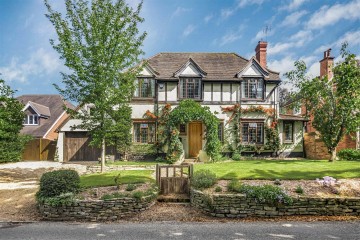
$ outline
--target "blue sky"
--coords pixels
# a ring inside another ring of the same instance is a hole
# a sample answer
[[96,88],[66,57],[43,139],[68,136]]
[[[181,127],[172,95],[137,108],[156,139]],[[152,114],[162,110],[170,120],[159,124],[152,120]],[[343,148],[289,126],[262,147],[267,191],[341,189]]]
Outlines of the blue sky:
[[[327,48],[333,48],[332,55],[338,56],[341,42],[348,41],[352,52],[360,56],[360,0],[323,1],[319,0],[167,0],[144,0],[142,15],[146,20],[141,26],[141,31],[146,31],[148,35],[143,47],[145,54],[144,58],[150,57],[159,52],[235,52],[247,58],[254,56],[254,48],[259,40],[265,40],[269,41],[268,52],[268,65],[271,69],[284,73],[292,69],[294,61],[302,59],[306,62],[309,68],[309,73],[315,76],[319,74],[319,66],[318,62]],[[0,69],[1,77],[14,89],[18,90],[17,94],[57,93],[51,83],[61,83],[60,71],[66,70],[56,53],[49,44],[49,38],[56,38],[55,31],[44,15],[46,11],[42,0],[0,0]],[[55,9],[62,11],[64,8],[62,0],[50,0]],[[140,0],[126,0],[131,6],[135,6]],[[263,31],[267,26],[271,28],[266,37]]]

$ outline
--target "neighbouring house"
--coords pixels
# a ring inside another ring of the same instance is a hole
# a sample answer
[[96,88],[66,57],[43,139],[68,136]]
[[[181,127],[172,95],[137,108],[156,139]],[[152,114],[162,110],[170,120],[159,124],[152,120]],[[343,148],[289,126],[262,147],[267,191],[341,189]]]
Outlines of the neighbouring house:
[[[309,116],[309,121],[305,123],[304,144],[305,154],[307,158],[316,159],[330,159],[330,154],[322,140],[320,139],[320,135],[312,125],[313,116]],[[334,76],[332,71],[334,64],[334,58],[331,54],[331,49],[329,49],[324,52],[323,58],[320,62],[320,78],[324,78],[326,76],[330,79]],[[360,149],[360,133],[358,130],[357,132],[351,133],[344,136],[342,140],[338,143],[337,151],[344,149]],[[300,116],[306,116],[306,109],[304,105],[298,110],[291,109],[287,108],[293,103],[293,100],[290,100],[282,106],[289,113]],[[299,101],[300,99],[295,100]]]
[[[180,101],[186,99],[192,99],[209,108],[219,121],[218,135],[224,145],[231,136],[231,129],[234,123],[234,109],[241,109],[241,118],[238,123],[241,129],[239,138],[246,152],[250,154],[257,153],[270,155],[272,150],[266,149],[267,143],[266,128],[277,126],[281,145],[280,153],[284,156],[303,157],[303,128],[305,119],[300,116],[279,113],[279,106],[278,87],[281,81],[279,72],[275,72],[267,67],[267,42],[260,41],[256,47],[254,57],[247,59],[235,53],[199,53],[195,52],[183,53],[160,53],[146,60],[146,65],[136,80],[137,89],[131,102],[132,112],[132,132],[134,146],[150,146],[156,142],[158,131],[157,119],[149,117],[157,114],[166,104],[170,104],[172,109],[178,106]],[[204,138],[206,130],[203,122],[193,121],[179,126],[180,136],[186,158],[192,158],[197,157],[200,151],[204,148],[205,142]],[[71,119],[60,128],[61,146],[74,146],[73,142],[77,141],[84,145],[89,140],[84,130],[70,128],[79,120]],[[88,158],[83,147],[79,147],[70,149],[64,148],[60,158],[64,161],[75,160],[97,160],[100,155]],[[93,151],[89,147],[87,151]],[[228,151],[224,148],[224,152]]]
[[16,98],[24,105],[23,111],[26,115],[23,123],[23,127],[20,133],[32,136],[34,138],[27,144],[23,154],[23,160],[54,160],[56,148],[56,141],[58,137],[57,129],[68,116],[68,115],[64,109],[64,104],[69,108],[75,108],[70,102],[66,101],[59,95],[44,95],[40,94],[38,95],[22,95]]

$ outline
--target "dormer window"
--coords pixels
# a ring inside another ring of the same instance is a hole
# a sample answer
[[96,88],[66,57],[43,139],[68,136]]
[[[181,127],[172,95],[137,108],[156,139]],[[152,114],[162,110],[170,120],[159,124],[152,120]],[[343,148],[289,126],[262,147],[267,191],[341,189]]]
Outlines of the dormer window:
[[242,98],[245,99],[263,99],[263,79],[261,78],[247,78],[249,79],[245,79],[242,83]]
[[136,81],[136,90],[134,96],[134,97],[141,98],[153,98],[155,95],[155,83],[154,79],[150,78],[138,78]]
[[25,115],[24,121],[24,125],[39,125],[39,119],[38,115],[27,115],[26,117]]
[[201,79],[199,78],[180,78],[180,99],[196,99],[200,100],[201,98]]

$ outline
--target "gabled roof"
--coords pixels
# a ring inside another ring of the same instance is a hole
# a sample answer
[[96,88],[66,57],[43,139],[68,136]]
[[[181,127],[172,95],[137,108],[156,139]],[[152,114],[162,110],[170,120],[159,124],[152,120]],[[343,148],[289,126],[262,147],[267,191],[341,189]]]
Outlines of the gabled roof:
[[255,57],[252,57],[248,62],[246,66],[240,71],[237,74],[237,75],[240,79],[243,76],[245,76],[245,74],[250,68],[250,67],[254,66],[260,73],[263,77],[268,78],[269,76],[269,71],[266,69],[262,68],[262,67],[258,61],[257,61]]
[[202,77],[206,76],[208,74],[191,58],[189,58],[188,61],[175,72],[174,72],[173,76],[176,77],[177,77],[182,74],[182,73],[186,68],[190,66],[194,66],[198,72]]
[[49,107],[36,103],[29,101],[25,106],[23,109],[23,111],[24,111],[30,107],[36,112],[38,116],[49,117],[51,116]]
[[[167,53],[160,53],[148,59],[147,64],[159,74],[155,77],[158,79],[171,80],[176,80],[177,78],[174,74],[191,61],[206,74],[206,78],[203,80],[231,80],[235,81],[240,79],[236,75],[246,67],[249,63],[253,61],[252,59],[248,60],[234,53],[198,53],[194,52],[186,53],[179,53],[169,52]],[[279,73],[273,71],[267,68],[263,69],[264,72],[268,72],[268,78],[265,80],[280,80]]]
[[69,108],[75,109],[71,103],[67,101],[62,99],[61,95],[23,95],[16,98],[25,106],[29,105],[38,115],[47,116],[48,118],[40,118],[40,124],[32,126],[25,125],[21,131],[22,134],[26,134],[30,135],[34,137],[42,138],[47,132],[54,124],[64,112],[64,105]]

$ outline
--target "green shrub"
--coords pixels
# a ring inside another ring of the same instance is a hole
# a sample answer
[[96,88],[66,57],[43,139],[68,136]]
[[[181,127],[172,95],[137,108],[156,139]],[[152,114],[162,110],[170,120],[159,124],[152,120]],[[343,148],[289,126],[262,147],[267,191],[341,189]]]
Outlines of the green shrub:
[[299,185],[298,185],[295,190],[295,192],[299,194],[303,194],[304,192],[303,188]]
[[42,197],[38,198],[38,202],[49,205],[55,207],[67,205],[70,205],[75,202],[75,197],[74,193],[67,192],[69,193],[63,193],[58,196],[50,197]]
[[132,191],[136,189],[138,187],[134,184],[129,184],[127,185],[125,190],[128,191]]
[[241,160],[241,154],[238,152],[234,152],[232,156],[232,160],[237,161]]
[[65,193],[78,193],[80,189],[80,178],[77,172],[73,170],[57,170],[52,172],[44,173],[40,180],[40,186],[39,190],[37,194],[37,198],[46,198],[59,196]]
[[144,192],[140,191],[137,191],[133,193],[132,196],[132,197],[136,199],[140,199],[145,195]]
[[222,188],[219,186],[218,185],[215,189],[215,192],[222,192]]
[[338,152],[338,157],[342,160],[356,160],[360,161],[360,150],[352,149],[343,149]]
[[254,186],[242,184],[238,181],[234,180],[229,183],[228,188],[229,191],[245,194],[246,194],[246,196],[250,198],[254,198],[257,202],[264,203],[276,204],[278,203],[291,204],[292,202],[292,198],[285,193],[280,187],[271,185]]
[[209,170],[200,170],[196,172],[195,172],[191,180],[191,184],[194,188],[201,189],[212,187],[216,182],[217,181],[215,173],[214,173]]

